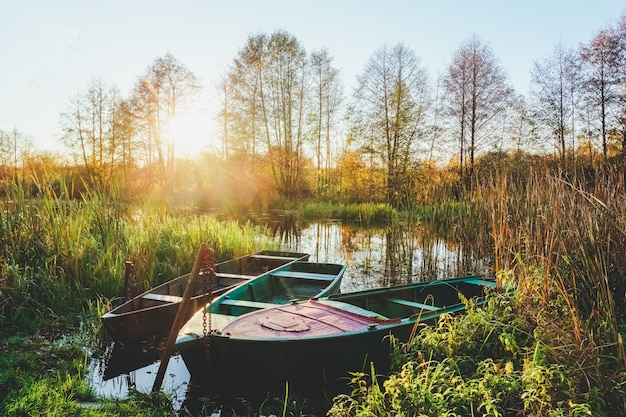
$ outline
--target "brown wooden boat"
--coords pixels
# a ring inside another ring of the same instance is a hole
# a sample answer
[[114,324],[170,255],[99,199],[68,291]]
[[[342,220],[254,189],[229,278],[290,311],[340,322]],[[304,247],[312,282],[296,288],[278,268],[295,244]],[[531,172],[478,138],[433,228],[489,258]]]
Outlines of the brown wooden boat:
[[[185,274],[145,292],[104,314],[101,319],[103,324],[114,341],[124,344],[146,344],[155,346],[166,339],[171,328],[191,274]],[[193,313],[213,298],[241,284],[270,271],[296,261],[309,259],[309,255],[305,253],[276,251],[260,251],[260,252],[225,261],[214,265],[215,276],[205,285],[199,284],[194,288],[186,318],[189,319]]]

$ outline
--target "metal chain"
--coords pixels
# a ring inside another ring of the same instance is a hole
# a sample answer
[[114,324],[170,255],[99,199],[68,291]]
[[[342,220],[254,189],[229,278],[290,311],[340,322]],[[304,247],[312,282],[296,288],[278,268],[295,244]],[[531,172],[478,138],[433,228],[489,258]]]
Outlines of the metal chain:
[[203,335],[202,342],[204,347],[207,363],[210,363],[210,343],[211,335],[214,333],[212,327],[212,309],[209,305],[207,314],[207,306],[210,300],[213,290],[213,280],[215,276],[215,272],[212,266],[213,263],[209,263],[208,259],[205,259],[201,272],[203,276],[202,282],[203,284],[203,302],[204,306],[203,313]]

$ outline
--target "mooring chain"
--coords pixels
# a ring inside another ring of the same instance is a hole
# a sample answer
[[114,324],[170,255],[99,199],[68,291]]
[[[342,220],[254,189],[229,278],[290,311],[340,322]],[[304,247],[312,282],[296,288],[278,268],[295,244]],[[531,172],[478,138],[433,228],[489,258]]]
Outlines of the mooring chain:
[[210,353],[210,337],[213,333],[212,324],[212,319],[211,306],[208,307],[208,314],[207,311],[207,306],[209,303],[213,292],[215,272],[213,268],[214,260],[212,256],[205,258],[201,271],[203,277],[202,281],[203,285],[203,302],[204,306],[203,313],[203,337],[202,341],[205,350],[207,363],[209,363]]

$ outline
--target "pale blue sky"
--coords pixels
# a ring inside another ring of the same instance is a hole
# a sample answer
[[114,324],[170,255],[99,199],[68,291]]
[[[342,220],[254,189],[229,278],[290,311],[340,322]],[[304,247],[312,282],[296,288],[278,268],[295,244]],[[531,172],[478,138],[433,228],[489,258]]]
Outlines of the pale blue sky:
[[614,24],[626,8],[625,0],[520,0],[514,1],[496,0],[404,0],[310,0],[305,2],[292,0],[180,0],[174,1],[92,0],[0,0],[0,129],[10,130],[14,128],[33,136],[38,149],[60,149],[53,139],[59,136],[59,114],[67,108],[67,103],[77,91],[86,89],[91,80],[99,78],[116,85],[123,95],[127,95],[137,79],[156,58],[169,52],[200,78],[205,88],[202,111],[206,114],[215,100],[214,85],[250,34],[284,29],[298,38],[307,51],[327,47],[334,58],[334,65],[341,70],[348,95],[370,56],[380,47],[402,42],[416,52],[434,80],[447,65],[458,46],[474,34],[491,46],[517,91],[526,95],[530,80],[529,72],[534,61],[548,57],[557,43],[573,47],[589,41],[598,30]]

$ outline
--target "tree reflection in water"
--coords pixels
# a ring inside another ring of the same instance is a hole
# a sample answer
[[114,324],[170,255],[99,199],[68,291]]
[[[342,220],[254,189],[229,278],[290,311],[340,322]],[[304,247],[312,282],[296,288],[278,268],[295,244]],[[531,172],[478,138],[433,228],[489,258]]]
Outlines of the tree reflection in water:
[[421,224],[398,223],[382,226],[364,226],[352,224],[345,224],[337,220],[317,222],[305,222],[292,215],[284,215],[267,222],[268,226],[275,237],[280,239],[283,250],[305,252],[311,255],[310,261],[340,263],[348,266],[341,287],[342,292],[398,285],[414,282],[472,274],[489,274],[490,260],[484,255],[485,251],[478,242],[464,241],[460,236],[444,237]]

